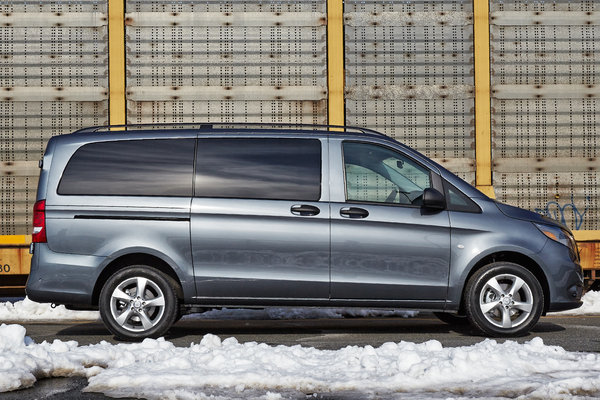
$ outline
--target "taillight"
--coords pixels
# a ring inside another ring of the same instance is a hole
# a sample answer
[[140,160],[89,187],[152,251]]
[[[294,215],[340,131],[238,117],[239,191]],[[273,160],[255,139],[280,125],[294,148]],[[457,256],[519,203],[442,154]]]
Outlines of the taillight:
[[47,242],[46,231],[45,201],[46,200],[40,200],[35,203],[34,207],[33,220],[33,230],[32,241],[35,243],[43,243]]

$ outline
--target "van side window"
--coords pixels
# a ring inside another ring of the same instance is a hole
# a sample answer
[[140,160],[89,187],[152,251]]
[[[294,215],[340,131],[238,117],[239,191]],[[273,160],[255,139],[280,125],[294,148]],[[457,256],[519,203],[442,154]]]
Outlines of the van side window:
[[385,203],[411,205],[421,205],[423,190],[431,186],[430,171],[402,154],[386,148],[371,144],[355,142],[343,142],[346,189],[346,200],[351,201]]
[[318,139],[254,138],[211,138],[198,140],[196,169],[195,196],[200,197],[263,199],[318,201],[320,197],[321,181],[321,143]]
[[92,143],[83,146],[76,151],[67,164],[58,187],[58,195],[109,195],[132,196],[192,196],[193,165],[195,145],[195,139],[149,139],[147,140],[128,140]]

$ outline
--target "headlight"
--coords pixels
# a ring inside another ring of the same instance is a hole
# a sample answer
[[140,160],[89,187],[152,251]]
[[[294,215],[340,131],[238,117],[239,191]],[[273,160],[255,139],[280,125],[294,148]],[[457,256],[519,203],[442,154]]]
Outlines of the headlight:
[[572,234],[568,231],[559,227],[555,226],[533,223],[544,235],[553,240],[562,244],[567,247],[570,251],[573,259],[578,259],[578,249],[574,238]]

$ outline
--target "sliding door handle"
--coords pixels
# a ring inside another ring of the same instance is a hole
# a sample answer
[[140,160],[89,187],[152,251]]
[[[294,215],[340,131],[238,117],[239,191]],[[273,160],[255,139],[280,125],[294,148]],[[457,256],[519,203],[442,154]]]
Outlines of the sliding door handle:
[[319,214],[320,213],[320,209],[318,207],[310,205],[292,205],[291,210],[292,214],[296,215],[305,216],[314,216]]

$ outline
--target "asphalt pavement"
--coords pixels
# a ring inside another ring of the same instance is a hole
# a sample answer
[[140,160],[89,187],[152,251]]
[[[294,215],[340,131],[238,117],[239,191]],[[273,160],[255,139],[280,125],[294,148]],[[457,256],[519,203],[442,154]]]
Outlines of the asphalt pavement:
[[[223,339],[234,336],[240,342],[262,342],[272,345],[300,345],[324,349],[337,349],[350,345],[363,346],[367,345],[378,346],[386,342],[409,341],[419,343],[434,339],[440,341],[442,345],[448,347],[471,345],[486,339],[468,325],[447,325],[428,312],[413,318],[363,318],[323,319],[267,320],[213,320],[183,319],[173,326],[164,338],[179,346],[187,347],[192,343],[199,343],[203,336],[208,333],[218,335]],[[509,339],[524,342],[536,337],[541,337],[546,345],[558,345],[570,351],[600,352],[600,316],[543,316],[529,335]],[[88,322],[38,322],[18,323],[25,327],[29,336],[36,342],[59,340],[75,340],[81,345],[97,343],[103,340],[112,343],[119,343],[109,332],[100,321]],[[495,339],[501,342],[507,339]]]

